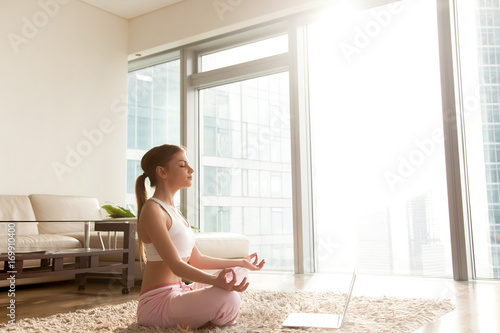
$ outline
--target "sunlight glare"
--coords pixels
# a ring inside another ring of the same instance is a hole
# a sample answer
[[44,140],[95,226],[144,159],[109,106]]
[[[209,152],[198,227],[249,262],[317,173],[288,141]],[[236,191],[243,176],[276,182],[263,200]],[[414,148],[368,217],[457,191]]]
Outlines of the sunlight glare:
[[358,11],[355,7],[350,1],[343,0],[336,3],[336,4],[324,10],[321,14],[318,23],[322,28],[328,31],[337,30],[341,30],[350,24],[355,18]]

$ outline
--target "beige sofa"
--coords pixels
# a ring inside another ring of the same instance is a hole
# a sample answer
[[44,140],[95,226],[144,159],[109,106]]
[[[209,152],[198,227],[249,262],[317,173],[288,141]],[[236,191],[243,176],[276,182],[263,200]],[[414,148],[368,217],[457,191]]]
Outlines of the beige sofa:
[[[0,253],[7,253],[8,245],[8,222],[19,221],[33,221],[31,222],[15,222],[15,249],[17,253],[35,251],[52,251],[84,247],[84,222],[49,222],[53,221],[97,221],[106,218],[106,213],[101,209],[97,198],[78,196],[38,194],[26,195],[0,195]],[[249,254],[249,239],[243,235],[232,233],[213,233],[195,232],[196,244],[201,253],[214,257],[225,258],[241,258]],[[90,248],[102,248],[102,240],[105,248],[114,248],[116,242],[118,248],[122,248],[123,240],[123,232],[116,233],[116,241],[114,232],[109,233],[101,233],[100,239],[97,232],[93,231],[93,226],[91,222],[90,243]],[[75,275],[63,275],[65,276],[30,278],[16,280],[17,285],[74,279]],[[100,258],[103,263],[122,262],[122,255],[107,255]],[[139,260],[138,246],[136,246],[135,275],[136,279],[141,279],[142,272]],[[25,267],[39,264],[39,260],[24,263]],[[8,281],[0,281],[0,287],[8,286]],[[0,262],[3,268],[4,263]]]

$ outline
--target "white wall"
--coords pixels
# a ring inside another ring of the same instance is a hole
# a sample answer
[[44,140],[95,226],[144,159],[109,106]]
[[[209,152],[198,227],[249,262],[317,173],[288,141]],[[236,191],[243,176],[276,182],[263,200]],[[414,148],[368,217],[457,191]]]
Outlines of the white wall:
[[123,203],[125,199],[126,159],[126,114],[128,21],[76,0],[0,0],[0,119],[0,194],[21,194],[40,193],[86,195],[97,197],[102,204],[106,200]]
[[129,31],[129,47],[130,59],[136,59],[135,54],[139,53],[143,56],[148,55],[193,42],[257,24],[317,7],[329,3],[335,2],[335,0],[184,0],[173,5],[130,20]]

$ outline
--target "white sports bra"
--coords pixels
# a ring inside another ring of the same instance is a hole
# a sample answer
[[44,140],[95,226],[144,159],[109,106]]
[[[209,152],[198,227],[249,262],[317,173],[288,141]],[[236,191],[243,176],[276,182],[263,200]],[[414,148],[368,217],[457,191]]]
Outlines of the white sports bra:
[[[180,257],[183,258],[190,257],[195,244],[195,240],[194,235],[190,227],[185,224],[183,219],[178,212],[176,212],[166,204],[155,197],[149,198],[157,203],[168,213],[172,220],[172,224],[169,230],[168,230],[172,241],[178,252]],[[161,261],[163,260],[152,243],[144,244],[145,247],[146,257],[148,261]]]

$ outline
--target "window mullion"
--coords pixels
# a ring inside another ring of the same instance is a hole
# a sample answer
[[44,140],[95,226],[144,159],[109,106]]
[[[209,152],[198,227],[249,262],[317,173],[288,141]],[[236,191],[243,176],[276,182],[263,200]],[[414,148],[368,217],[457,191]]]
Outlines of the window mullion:
[[[190,85],[190,77],[195,72],[197,60],[195,52],[184,48],[181,53],[181,144],[187,148],[187,153],[188,157],[198,171],[200,170],[199,151],[199,125],[197,93],[196,89]],[[200,228],[200,218],[199,214],[200,208],[199,202],[200,184],[200,177],[194,177],[192,186],[184,190],[181,196],[181,210],[191,224]]]
[[454,55],[452,15],[453,10],[450,0],[437,0],[438,30],[440,57],[442,100],[444,141],[447,181],[450,227],[453,274],[454,279],[458,281],[466,281],[472,278],[472,267],[470,266],[468,241],[469,237],[463,203],[463,191],[461,171],[460,148],[460,136],[457,118],[457,109],[455,88],[457,87],[455,79],[459,77],[454,68],[455,64]]
[[288,54],[281,54],[262,59],[251,61],[244,63],[200,73],[196,73],[191,76],[191,86],[203,89],[219,85],[231,83],[247,79],[285,71],[288,69]]
[[295,273],[301,274],[314,272],[313,234],[312,215],[311,163],[307,89],[307,69],[306,38],[305,25],[299,20],[292,22],[289,34],[290,78],[290,102],[292,177],[292,196],[293,204]]

